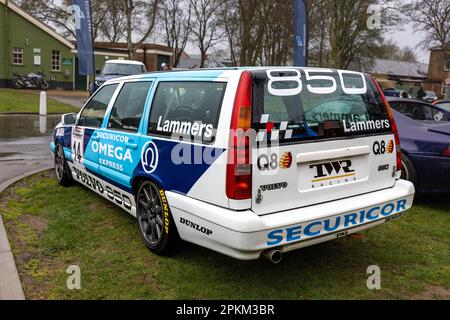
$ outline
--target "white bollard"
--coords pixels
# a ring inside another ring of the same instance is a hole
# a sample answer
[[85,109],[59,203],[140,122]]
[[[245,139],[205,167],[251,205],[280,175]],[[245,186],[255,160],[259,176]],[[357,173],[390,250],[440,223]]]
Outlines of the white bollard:
[[45,91],[41,91],[40,96],[39,114],[42,116],[43,116],[47,115],[47,96]]

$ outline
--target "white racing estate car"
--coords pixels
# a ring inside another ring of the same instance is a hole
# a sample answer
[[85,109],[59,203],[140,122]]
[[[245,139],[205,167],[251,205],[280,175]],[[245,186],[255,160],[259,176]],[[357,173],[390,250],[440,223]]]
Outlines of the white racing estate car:
[[110,80],[101,86],[78,114],[66,114],[55,129],[51,149],[54,154],[57,179],[61,185],[68,185],[75,181],[81,183],[137,218],[140,233],[146,246],[155,254],[165,254],[176,245],[179,238],[242,260],[258,259],[262,254],[274,262],[279,262],[284,252],[346,236],[400,217],[413,204],[414,188],[411,183],[400,179],[401,161],[398,133],[389,106],[375,81],[368,75],[349,71],[309,68],[233,68],[228,69],[154,73]]

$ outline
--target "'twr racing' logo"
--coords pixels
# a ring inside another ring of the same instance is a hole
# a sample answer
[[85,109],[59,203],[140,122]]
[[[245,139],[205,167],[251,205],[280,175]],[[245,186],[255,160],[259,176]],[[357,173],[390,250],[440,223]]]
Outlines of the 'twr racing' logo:
[[142,166],[144,171],[149,174],[154,172],[157,168],[159,159],[159,155],[157,147],[154,142],[150,141],[144,145],[144,146],[142,150],[141,161]]
[[[354,169],[352,169],[352,164],[351,160],[344,160],[340,161],[336,161],[311,165],[310,166],[311,169],[316,168],[316,174],[311,182],[313,183],[313,188],[318,187],[322,187],[326,185],[332,185],[336,183],[338,184],[342,182],[349,182],[352,177],[354,182],[356,180],[355,175],[356,173]],[[314,185],[314,183],[319,183],[319,185]]]

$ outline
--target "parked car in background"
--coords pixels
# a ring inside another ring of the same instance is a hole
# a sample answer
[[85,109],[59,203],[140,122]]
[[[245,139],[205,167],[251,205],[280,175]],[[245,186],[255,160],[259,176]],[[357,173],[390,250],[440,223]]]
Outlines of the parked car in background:
[[406,116],[414,120],[427,121],[450,121],[450,110],[447,110],[437,105],[430,104],[419,100],[409,99],[396,98],[392,97],[387,97],[388,100],[391,107]]
[[141,74],[146,72],[146,66],[141,62],[130,60],[107,60],[105,64],[99,75],[97,75],[95,79],[95,83],[90,82],[90,93],[91,95],[105,82],[112,79],[125,76]]
[[383,90],[383,92],[386,97],[391,97],[408,98],[412,98],[412,97],[407,91],[394,89],[387,89]]
[[431,103],[438,99],[438,98],[435,92],[433,91],[425,91],[426,95],[423,98],[424,101]]
[[[416,188],[416,192],[423,193],[446,193],[450,192],[450,124],[445,116],[439,121],[434,120],[433,111],[428,104],[418,102],[413,100],[397,99],[388,98],[398,130],[400,138],[402,169],[402,178],[413,182]],[[407,109],[411,110],[415,108],[425,109],[424,113],[432,116],[428,118],[417,120],[409,113],[404,111]]]

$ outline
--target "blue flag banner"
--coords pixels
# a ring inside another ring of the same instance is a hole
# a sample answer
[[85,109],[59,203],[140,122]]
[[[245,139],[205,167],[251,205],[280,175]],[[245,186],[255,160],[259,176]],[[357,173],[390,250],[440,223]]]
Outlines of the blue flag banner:
[[91,9],[90,0],[73,0],[73,11],[75,22],[75,26],[77,47],[78,69],[80,75],[87,75],[94,74],[93,57],[92,32]]
[[295,5],[294,15],[295,13],[294,22],[294,32],[295,36],[294,43],[294,58],[293,65],[298,67],[302,67],[306,66],[308,38],[307,40],[307,36],[308,20],[307,8],[304,0],[294,0],[295,2],[294,7]]

